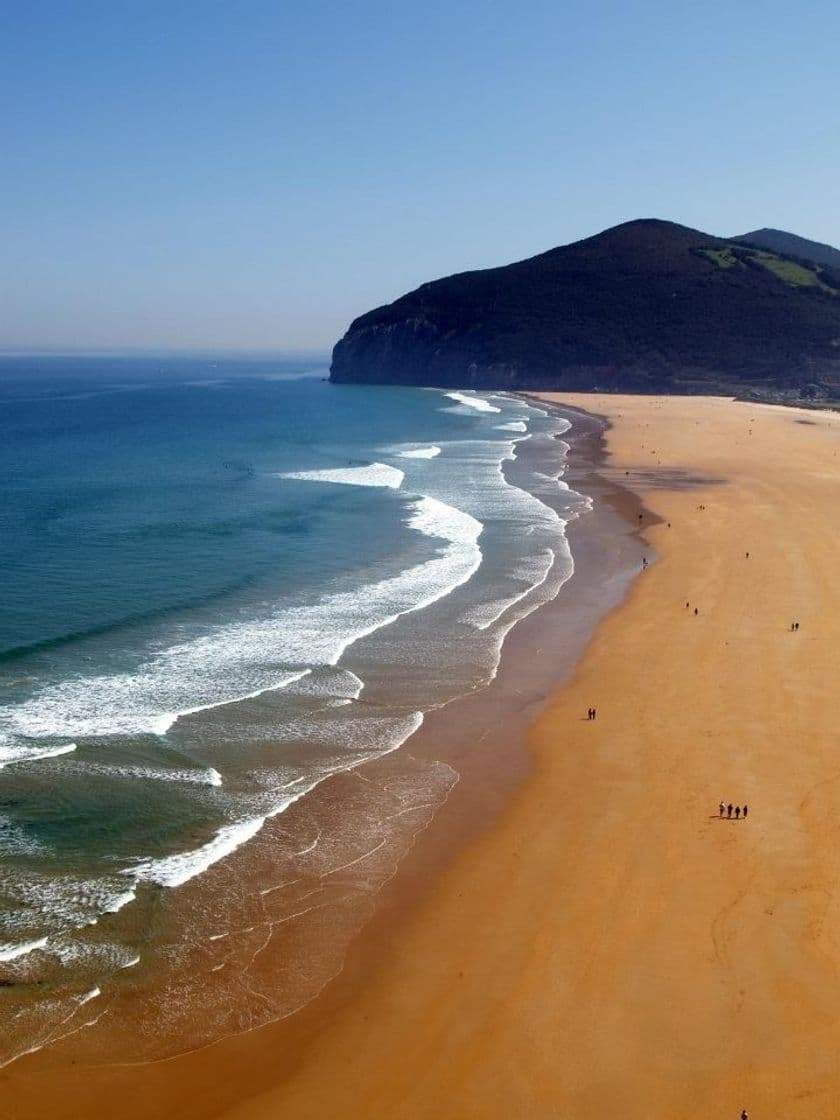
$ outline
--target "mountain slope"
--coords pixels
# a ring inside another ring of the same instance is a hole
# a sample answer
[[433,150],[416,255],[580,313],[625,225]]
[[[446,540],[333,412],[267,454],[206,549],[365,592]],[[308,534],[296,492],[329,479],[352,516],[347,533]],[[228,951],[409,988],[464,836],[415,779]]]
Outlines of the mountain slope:
[[840,270],[840,250],[826,244],[809,240],[788,232],[770,228],[763,228],[758,230],[732,238],[734,242],[752,245],[804,260],[811,261],[835,270]]
[[331,376],[333,381],[425,385],[450,387],[605,389],[641,391],[738,393],[751,388],[763,393],[814,396],[840,396],[840,275],[779,253],[719,238],[672,223],[649,219],[629,222],[582,241],[507,266],[459,274],[429,283],[393,302],[357,318],[334,349]]

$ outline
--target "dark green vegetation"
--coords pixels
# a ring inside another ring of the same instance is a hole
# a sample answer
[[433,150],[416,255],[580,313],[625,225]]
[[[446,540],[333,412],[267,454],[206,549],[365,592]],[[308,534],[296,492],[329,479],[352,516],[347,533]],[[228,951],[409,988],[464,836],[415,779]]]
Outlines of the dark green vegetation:
[[[592,238],[508,266],[460,274],[430,283],[356,320],[334,350],[331,376],[334,381],[488,388],[552,388],[574,390],[747,394],[761,399],[828,401],[840,399],[840,268],[740,239],[726,240],[668,222],[641,219],[610,229]],[[784,234],[801,245],[816,245]]]

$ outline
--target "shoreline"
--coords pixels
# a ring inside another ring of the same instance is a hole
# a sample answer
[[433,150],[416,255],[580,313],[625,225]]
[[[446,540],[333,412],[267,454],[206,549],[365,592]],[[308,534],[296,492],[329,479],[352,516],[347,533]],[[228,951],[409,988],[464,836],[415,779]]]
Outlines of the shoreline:
[[[16,1029],[15,1008],[49,1004],[39,980],[29,984],[12,976],[5,994],[9,1047],[3,1058],[45,1050],[95,1063],[105,1051],[112,1062],[140,1062],[167,1058],[295,1014],[341,971],[344,948],[369,919],[378,891],[459,776],[438,760],[453,738],[447,717],[434,716],[437,732],[422,760],[413,758],[410,744],[382,751],[379,764],[359,765],[351,751],[365,741],[348,727],[350,754],[332,772],[281,813],[247,821],[244,830],[224,828],[188,854],[198,856],[210,846],[229,850],[182,883],[176,892],[143,886],[124,915],[103,922],[118,943],[122,934],[139,949],[131,958],[131,972],[85,977],[74,997],[79,1011],[70,1019],[62,1006],[52,1018],[57,1036]],[[549,491],[548,498],[531,500],[545,516],[552,501],[564,522],[578,502],[553,495],[550,479],[561,466],[567,445],[547,437],[569,422],[540,419],[535,439],[521,438],[517,458],[496,465],[500,488]],[[363,728],[369,716],[374,758],[380,750],[379,726],[391,700],[389,675],[401,658],[378,655],[374,630],[346,649],[342,666],[351,683],[367,682],[354,709]],[[434,670],[408,697],[414,727],[444,699],[446,712],[453,711],[449,695],[470,690],[467,676],[458,690],[437,684]],[[275,762],[272,733],[282,739],[283,693],[268,692],[257,711],[265,711],[267,752]],[[477,635],[474,645],[487,647],[476,685],[482,690],[495,673],[503,638]],[[234,740],[249,711],[225,703],[218,732],[225,742],[224,716]],[[427,658],[442,634],[434,620],[417,635]],[[549,595],[572,568],[559,541],[558,559]],[[518,441],[507,435],[499,453],[513,454]],[[503,408],[521,414],[524,403],[508,401]],[[396,741],[412,729],[410,720],[397,729]],[[501,538],[510,537],[514,553],[518,544],[503,524]],[[396,672],[395,693],[406,684]],[[278,704],[278,722],[272,722],[272,704]],[[86,997],[96,987],[95,1005]],[[452,678],[461,682],[457,663]],[[320,750],[316,726],[314,748]]]
[[[491,830],[517,788],[527,779],[532,764],[523,743],[526,730],[559,678],[567,677],[609,601],[604,599],[604,586],[612,598],[620,599],[638,568],[641,552],[634,515],[639,503],[630,492],[605,481],[598,473],[603,461],[603,420],[577,410],[581,426],[561,436],[570,446],[563,483],[588,494],[598,491],[596,510],[570,522],[567,529],[576,570],[556,597],[516,625],[505,640],[499,672],[488,687],[428,715],[423,727],[400,751],[429,762],[441,760],[455,765],[461,777],[432,820],[419,830],[391,880],[379,890],[374,913],[351,944],[338,973],[314,999],[286,1018],[167,1059],[90,1069],[88,1053],[79,1054],[74,1042],[46,1049],[19,1060],[0,1074],[0,1083],[7,1094],[20,1085],[19,1117],[31,1115],[27,1083],[43,1082],[44,1093],[60,1082],[62,1099],[81,1091],[68,1112],[98,1108],[98,1101],[119,1090],[109,1082],[133,1079],[129,1071],[165,1069],[180,1063],[202,1063],[201,1055],[230,1045],[239,1050],[243,1042],[274,1031],[297,1040],[317,1030],[319,1020],[332,1013],[322,1005],[342,1001],[370,966],[370,948],[379,936],[388,939],[412,911],[419,896],[431,890],[437,877],[477,835]],[[555,647],[559,637],[558,663],[536,681],[527,657],[535,642]],[[179,1115],[215,1116],[218,1100],[210,1110],[183,1112],[197,1103],[179,1102]],[[87,1073],[85,1087],[66,1067],[77,1060]],[[387,758],[366,764],[364,769],[387,773],[392,761]],[[325,796],[344,776],[325,781]],[[482,750],[475,750],[476,728]],[[580,605],[569,609],[573,599],[580,599]],[[138,1116],[147,1105],[138,1105]]]
[[[659,558],[600,625],[568,684],[556,691],[531,730],[535,770],[493,829],[463,850],[410,917],[359,993],[321,1033],[292,1076],[279,1075],[274,1088],[226,1113],[228,1120],[312,1119],[333,1113],[394,1118],[552,1116],[641,1120],[740,1115],[830,1120],[840,1096],[836,1015],[840,970],[836,791],[839,724],[833,703],[840,620],[834,541],[840,528],[840,415],[805,420],[797,410],[712,398],[610,398],[583,398],[612,417],[610,472],[628,474],[659,520],[648,532]],[[719,820],[718,799],[750,804],[749,821]],[[599,713],[594,724],[582,713],[594,703]]]
[[[0,1074],[4,1103],[14,1120],[112,1114],[115,1099],[125,1120],[153,1115],[234,1120],[316,1120],[337,1112],[351,1120],[455,1117],[506,1120],[513,1116],[645,1120],[740,1115],[832,1120],[840,1093],[836,1008],[840,993],[836,788],[840,723],[833,704],[840,617],[835,541],[840,530],[840,415],[721,399],[557,395],[553,400],[604,415],[611,421],[603,478],[621,507],[627,487],[637,504],[619,539],[637,544],[638,524],[657,558],[599,623],[569,678],[543,700],[534,682],[550,661],[529,622],[547,624],[559,599],[520,624],[518,656],[505,647],[529,688],[517,698],[522,713],[535,718],[528,732],[530,767],[472,833],[457,817],[467,783],[462,783],[383,892],[381,908],[353,944],[340,977],[293,1018],[174,1059],[129,1067],[48,1064],[36,1056]],[[749,821],[719,820],[718,800],[750,805]],[[605,553],[617,539],[609,533],[592,550]]]

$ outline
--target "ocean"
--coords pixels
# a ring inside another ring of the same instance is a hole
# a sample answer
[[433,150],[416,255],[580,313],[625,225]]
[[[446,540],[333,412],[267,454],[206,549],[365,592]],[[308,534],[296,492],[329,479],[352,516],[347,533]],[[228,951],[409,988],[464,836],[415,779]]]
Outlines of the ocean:
[[[5,358],[0,361],[0,557],[4,588],[0,610],[0,1064],[102,1024],[122,1039],[119,1055],[128,1060],[163,1055],[289,1014],[337,972],[347,940],[369,915],[372,897],[459,777],[451,766],[413,760],[406,748],[429,712],[486,686],[496,673],[505,636],[516,623],[555,595],[574,570],[564,527],[589,505],[562,482],[568,420],[509,395],[328,384],[326,363],[295,358]],[[266,963],[265,946],[282,934],[282,977]],[[365,778],[365,767],[385,759],[381,782]]]

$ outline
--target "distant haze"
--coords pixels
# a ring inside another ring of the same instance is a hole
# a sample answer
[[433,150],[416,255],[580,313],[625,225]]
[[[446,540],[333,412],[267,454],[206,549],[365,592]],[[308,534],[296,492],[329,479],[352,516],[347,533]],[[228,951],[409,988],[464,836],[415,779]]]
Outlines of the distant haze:
[[327,350],[354,317],[438,275],[514,261],[635,217],[657,216],[727,236],[768,226],[840,246],[838,113],[834,91],[840,7],[820,0],[806,6],[754,0],[728,5],[537,0],[522,7],[471,1],[413,6],[383,2],[279,4],[272,0],[123,4],[37,0],[4,6],[0,61],[2,175],[0,179],[0,349],[161,348]]

